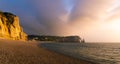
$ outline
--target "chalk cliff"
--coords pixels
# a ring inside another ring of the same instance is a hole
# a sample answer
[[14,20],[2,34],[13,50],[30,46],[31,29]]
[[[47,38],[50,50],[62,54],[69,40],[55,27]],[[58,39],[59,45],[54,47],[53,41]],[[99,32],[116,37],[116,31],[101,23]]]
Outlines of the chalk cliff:
[[19,23],[19,17],[11,13],[7,12],[1,12],[0,10],[0,38],[2,39],[6,39],[19,40],[26,40],[27,38],[27,34],[24,33],[22,28]]

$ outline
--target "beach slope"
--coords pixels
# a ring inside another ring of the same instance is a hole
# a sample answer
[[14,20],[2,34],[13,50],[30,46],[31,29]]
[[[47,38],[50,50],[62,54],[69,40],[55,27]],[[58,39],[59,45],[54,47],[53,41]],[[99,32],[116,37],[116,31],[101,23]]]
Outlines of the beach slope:
[[77,59],[67,56],[57,53],[56,53],[52,51],[47,50],[37,45],[39,43],[35,42],[30,42],[20,41],[4,40],[0,40],[0,64],[92,64],[89,62]]

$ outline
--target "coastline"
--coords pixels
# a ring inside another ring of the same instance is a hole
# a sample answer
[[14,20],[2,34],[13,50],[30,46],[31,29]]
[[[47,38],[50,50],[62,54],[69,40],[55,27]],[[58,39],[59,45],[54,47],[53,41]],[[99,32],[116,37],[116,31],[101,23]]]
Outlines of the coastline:
[[94,64],[90,62],[89,61],[77,59],[72,57],[68,56],[58,53],[57,53],[53,51],[51,51],[41,47],[40,45],[39,47],[37,42],[30,41],[24,42],[26,41],[20,41],[4,40],[0,40],[0,58],[1,56],[0,64],[9,64],[7,63],[12,64],[17,64],[15,63],[20,64]]
[[[58,53],[75,59],[83,60],[83,61],[89,62],[90,64],[98,64],[96,61],[92,60],[91,59],[83,56],[81,56],[77,54],[77,55],[73,53],[67,52],[71,50],[64,48],[64,45],[63,44],[65,44],[65,43],[47,43],[47,42],[42,42],[42,43],[40,43],[41,45],[38,45],[46,49],[55,52],[55,53]],[[71,44],[71,43],[66,43],[66,44]],[[72,43],[73,44],[73,43]],[[59,45],[58,45],[59,44]]]

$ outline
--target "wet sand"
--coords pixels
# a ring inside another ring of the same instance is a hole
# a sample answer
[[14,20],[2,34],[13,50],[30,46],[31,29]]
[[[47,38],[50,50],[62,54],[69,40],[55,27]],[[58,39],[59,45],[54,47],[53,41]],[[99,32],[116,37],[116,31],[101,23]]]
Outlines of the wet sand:
[[0,40],[0,64],[93,64],[90,62],[86,61],[78,59],[77,59],[67,56],[57,53],[56,53],[52,51],[50,51],[39,46],[37,45],[40,44],[36,42],[32,42],[18,41],[4,40]]

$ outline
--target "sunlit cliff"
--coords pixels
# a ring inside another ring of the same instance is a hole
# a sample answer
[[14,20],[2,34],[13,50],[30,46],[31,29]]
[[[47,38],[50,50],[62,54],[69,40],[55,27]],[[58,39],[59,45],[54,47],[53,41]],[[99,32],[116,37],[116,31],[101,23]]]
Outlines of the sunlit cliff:
[[27,36],[23,31],[23,30],[19,23],[19,17],[11,13],[7,12],[1,12],[0,10],[0,38],[2,39],[6,39],[19,40],[26,40],[27,39],[26,35]]

